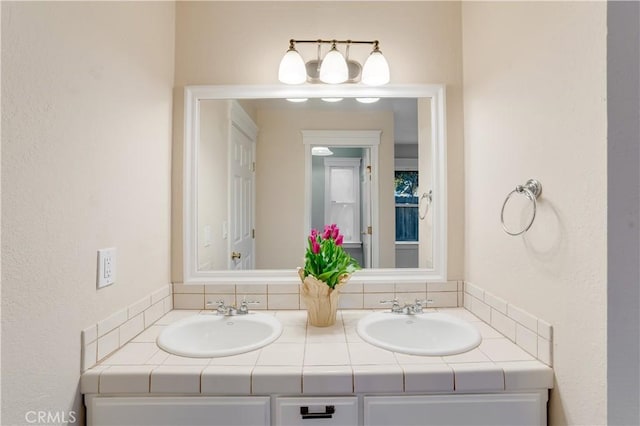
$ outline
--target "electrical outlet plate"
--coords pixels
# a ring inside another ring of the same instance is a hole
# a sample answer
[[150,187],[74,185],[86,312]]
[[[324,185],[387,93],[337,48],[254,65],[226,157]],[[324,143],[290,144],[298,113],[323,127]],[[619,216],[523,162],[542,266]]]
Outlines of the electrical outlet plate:
[[110,285],[114,283],[116,279],[116,249],[114,248],[98,249],[97,281],[97,289],[102,288]]

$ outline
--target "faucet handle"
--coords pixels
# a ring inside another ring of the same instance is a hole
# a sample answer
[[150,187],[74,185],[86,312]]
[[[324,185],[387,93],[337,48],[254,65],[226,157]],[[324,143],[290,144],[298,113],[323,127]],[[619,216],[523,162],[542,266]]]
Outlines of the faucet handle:
[[398,300],[397,297],[393,297],[395,298],[391,300],[381,300],[380,303],[382,304],[386,304],[390,303],[392,304],[391,308],[391,312],[395,313],[402,312],[402,309]]
[[415,307],[417,308],[416,311],[418,312],[422,312],[423,308],[427,306],[426,305],[434,303],[432,299],[420,299],[416,298],[415,301]]
[[225,304],[224,300],[218,300],[214,303],[215,302],[208,301],[206,304],[207,307],[211,307],[215,304],[216,306],[216,310],[219,315],[224,315],[227,313],[227,309],[228,309],[225,305]]
[[251,300],[246,300],[246,298],[242,298],[244,299],[241,302],[240,306],[238,309],[238,313],[243,314],[245,314],[249,312],[248,304],[249,305],[250,304],[254,305],[255,304],[260,304],[260,302],[259,301]]

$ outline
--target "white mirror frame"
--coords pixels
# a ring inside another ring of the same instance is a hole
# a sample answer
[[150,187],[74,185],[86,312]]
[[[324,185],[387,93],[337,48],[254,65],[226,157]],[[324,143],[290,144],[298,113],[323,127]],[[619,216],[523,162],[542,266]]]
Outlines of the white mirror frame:
[[[407,268],[397,269],[365,269],[357,271],[351,278],[351,282],[382,283],[425,282],[447,282],[447,251],[446,118],[445,85],[389,85],[378,87],[359,85],[317,85],[293,86],[277,85],[237,85],[185,86],[184,126],[183,219],[183,278],[185,284],[287,284],[296,283],[300,280],[295,269],[230,271],[226,270],[210,271],[198,271],[196,263],[197,189],[197,143],[199,136],[199,104],[200,100],[233,99],[306,98],[336,97],[431,98],[433,178],[433,269]],[[304,255],[304,236],[301,235],[301,263]]]

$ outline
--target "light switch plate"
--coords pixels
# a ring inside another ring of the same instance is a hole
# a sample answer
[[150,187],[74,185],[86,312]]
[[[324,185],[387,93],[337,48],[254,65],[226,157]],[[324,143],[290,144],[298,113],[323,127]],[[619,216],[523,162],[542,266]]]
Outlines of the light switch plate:
[[114,248],[98,249],[97,281],[97,289],[102,288],[110,285],[114,283],[116,279],[116,249]]

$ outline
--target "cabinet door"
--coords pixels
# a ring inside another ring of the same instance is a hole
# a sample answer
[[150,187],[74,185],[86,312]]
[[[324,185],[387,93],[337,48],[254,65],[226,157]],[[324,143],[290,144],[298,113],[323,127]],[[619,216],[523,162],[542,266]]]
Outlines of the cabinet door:
[[380,397],[364,397],[364,426],[386,426],[390,425],[419,426],[437,425],[442,426],[466,426],[470,425],[479,426],[483,425],[492,426],[546,425],[546,409],[547,395],[543,392],[534,392],[518,394],[483,394]]
[[275,402],[275,426],[295,426],[299,425],[312,426],[319,425],[348,426],[354,426],[358,425],[358,402],[357,397],[340,397],[336,398],[324,397],[312,397],[308,398],[277,398]]
[[132,425],[145,426],[205,426],[257,426],[270,424],[270,397],[94,397],[87,397],[87,422],[89,426],[128,426]]

